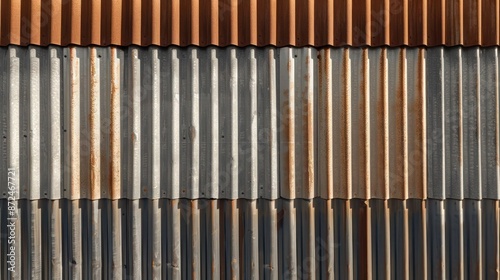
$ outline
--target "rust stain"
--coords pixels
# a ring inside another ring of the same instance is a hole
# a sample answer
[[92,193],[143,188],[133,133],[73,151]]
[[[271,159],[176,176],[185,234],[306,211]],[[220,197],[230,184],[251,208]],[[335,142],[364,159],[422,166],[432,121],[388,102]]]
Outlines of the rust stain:
[[344,51],[342,65],[343,69],[343,73],[342,77],[343,81],[343,108],[342,121],[344,125],[344,128],[342,132],[342,140],[343,154],[342,156],[345,164],[342,166],[345,166],[343,174],[345,176],[344,191],[343,191],[345,198],[350,199],[352,194],[351,195],[352,185],[352,173],[351,142],[351,96],[350,83],[351,85],[350,73],[351,69],[350,68],[349,49],[345,48]]
[[108,2],[74,0],[66,7],[66,1],[56,0],[48,1],[28,0],[24,1],[10,1],[10,5],[2,5],[0,20],[2,35],[1,46],[10,44],[23,45],[131,45],[226,46],[230,45],[245,46],[340,46],[423,46],[455,45],[478,46],[494,46],[499,44],[498,3],[493,1],[467,2],[459,1],[459,5],[453,1],[391,1],[387,0],[367,1],[318,0],[306,2],[300,0],[272,1],[224,1],[220,0],[194,1],[167,0],[161,1],[119,0]]
[[333,198],[333,143],[332,124],[333,120],[332,113],[332,104],[331,79],[330,74],[331,70],[330,55],[330,49],[324,48],[318,56],[318,64],[319,94],[318,107],[319,105],[318,113],[323,113],[319,119],[319,139],[325,147],[325,154],[319,154],[318,157],[326,157],[326,171],[324,175],[326,178],[326,198]]
[[370,170],[369,166],[370,162],[370,142],[369,123],[370,119],[369,114],[370,99],[369,98],[369,89],[367,85],[369,84],[369,72],[368,49],[364,48],[362,55],[363,64],[362,66],[361,87],[362,101],[360,105],[360,112],[359,123],[361,124],[360,131],[360,155],[361,159],[360,174],[364,174],[364,187],[363,198],[367,198],[370,197]]
[[80,127],[80,107],[79,62],[75,48],[70,48],[71,77],[71,93],[70,124],[70,128],[71,164],[71,191],[70,198],[80,198]]
[[120,143],[120,90],[119,63],[117,60],[117,53],[115,48],[111,48],[111,55],[110,59],[111,69],[111,106],[110,129],[111,164],[110,188],[109,190],[110,198],[120,198],[120,156],[121,152]]
[[90,122],[90,162],[91,177],[90,186],[90,194],[92,199],[96,199],[100,197],[100,181],[101,177],[100,170],[100,125],[99,98],[100,100],[99,91],[99,82],[98,84],[99,74],[97,68],[97,54],[95,48],[91,48],[90,52]]

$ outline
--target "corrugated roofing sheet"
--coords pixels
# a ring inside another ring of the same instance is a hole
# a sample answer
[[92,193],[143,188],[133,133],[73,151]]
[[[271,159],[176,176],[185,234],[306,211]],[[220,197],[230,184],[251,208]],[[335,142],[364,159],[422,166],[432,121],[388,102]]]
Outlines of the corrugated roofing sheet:
[[[7,234],[2,234],[0,241],[0,270],[2,279],[54,279],[109,279],[114,278],[151,279],[301,279],[305,278],[338,279],[366,279],[368,274],[377,279],[498,279],[500,221],[498,201],[490,200],[368,200],[300,200],[166,200],[54,200],[19,200],[16,227],[16,275],[7,273]],[[0,202],[0,222],[2,233],[7,233],[7,200],[3,198]]]
[[424,49],[341,49],[249,48],[167,49],[147,48],[11,48],[0,49],[2,63],[9,66],[2,69],[2,99],[3,149],[2,166],[18,168],[20,176],[20,197],[33,199],[126,198],[270,198],[425,198],[425,72]]
[[49,1],[35,0],[18,1],[2,0],[0,4],[0,45],[14,44],[19,45],[69,45],[133,45],[226,46],[230,45],[243,46],[348,46],[381,46],[385,45],[396,46],[476,45],[491,46],[500,44],[499,1],[481,0],[313,0],[251,0],[247,1],[231,0],[122,0],[108,1],[86,0],[53,0]]
[[[25,48],[12,47],[0,49],[2,89],[0,96],[2,143],[0,166],[18,168],[20,197],[32,199],[167,198],[315,198],[414,198],[499,199],[498,168],[499,149],[498,52],[497,48],[377,49],[332,48],[318,50],[311,48],[167,48]],[[7,173],[0,173],[0,180],[6,181]],[[5,186],[0,195],[7,197]]]

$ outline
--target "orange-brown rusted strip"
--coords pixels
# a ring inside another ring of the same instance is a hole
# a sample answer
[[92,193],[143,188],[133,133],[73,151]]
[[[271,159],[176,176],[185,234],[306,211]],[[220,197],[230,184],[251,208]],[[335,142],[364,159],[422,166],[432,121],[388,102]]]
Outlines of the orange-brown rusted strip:
[[273,45],[280,46],[433,46],[441,45],[493,46],[500,44],[499,16],[499,0],[346,0],[275,0],[271,1],[257,0],[246,1],[230,0],[121,0],[107,1],[85,0],[52,0],[48,1],[34,0],[0,0],[0,45],[50,45],[155,45],[166,46],[170,45],[225,46],[229,45],[246,46],[250,45],[259,46]]

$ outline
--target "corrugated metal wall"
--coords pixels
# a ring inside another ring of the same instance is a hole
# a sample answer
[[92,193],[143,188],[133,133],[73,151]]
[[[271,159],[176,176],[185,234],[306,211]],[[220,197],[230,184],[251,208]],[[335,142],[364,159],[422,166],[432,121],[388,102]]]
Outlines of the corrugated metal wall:
[[[17,278],[53,279],[68,278],[133,278],[196,279],[243,278],[318,278],[363,279],[367,277],[396,279],[447,278],[498,278],[500,224],[498,198],[498,48],[371,49],[257,48],[106,48],[12,47],[0,49],[2,89],[1,99],[2,143],[1,169],[17,168],[20,188],[16,233],[19,261]],[[0,241],[2,278],[6,278],[7,234]],[[7,198],[0,201],[2,232],[7,232]],[[1,194],[7,197],[7,185],[2,185]],[[5,172],[0,173],[1,181],[7,181]]]
[[[229,0],[147,0],[79,1],[0,0],[0,46],[0,102],[0,279],[410,279],[500,279],[500,115],[498,50],[500,6],[499,1],[447,0],[314,0],[241,1]],[[11,250],[17,258],[15,272],[9,271]],[[19,192],[12,196],[12,182]]]
[[[164,49],[74,48],[9,48],[0,49],[2,64],[11,66],[3,69],[4,85],[2,100],[3,120],[9,120],[9,129],[4,129],[4,165],[19,168],[20,198],[38,199],[121,198],[269,198],[424,198],[425,184],[424,144],[425,139],[424,114],[424,49],[325,49],[320,51],[310,48],[223,49],[213,48]],[[412,172],[408,172],[409,152],[418,153]],[[6,198],[6,185],[1,191]],[[389,150],[389,142],[396,146]],[[339,157],[346,161],[333,161]]]
[[[396,200],[323,199],[269,200],[264,199],[254,200],[181,200],[158,199],[124,200],[41,200],[19,200],[18,205],[19,218],[16,224],[18,263],[16,279],[260,279],[365,279],[369,277],[376,279],[497,279],[500,256],[499,246],[500,222],[498,200]],[[0,241],[2,279],[7,279],[6,261],[7,239]],[[0,217],[2,232],[6,232],[7,218],[7,199],[0,201]]]
[[[497,48],[376,49],[212,48],[165,49],[149,48],[10,48],[0,49],[3,82],[2,107],[3,130],[2,167],[19,167],[20,198],[38,199],[161,198],[268,198],[375,198],[498,199],[498,61]],[[7,185],[0,192],[6,197]],[[426,137],[426,127],[431,133]]]

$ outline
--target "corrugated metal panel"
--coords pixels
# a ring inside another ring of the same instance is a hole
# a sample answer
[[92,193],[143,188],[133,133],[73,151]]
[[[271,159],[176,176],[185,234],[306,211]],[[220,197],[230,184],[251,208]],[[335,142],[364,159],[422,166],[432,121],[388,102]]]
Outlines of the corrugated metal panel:
[[[312,48],[232,48],[122,48],[10,48],[0,49],[1,74],[2,88],[1,101],[2,149],[1,166],[19,168],[20,198],[92,198],[270,198],[412,198],[499,199],[499,147],[498,52],[497,48],[377,49],[331,48],[319,50]],[[0,194],[6,197],[5,185]],[[0,179],[8,180],[2,172]]]
[[426,198],[425,134],[425,51],[421,49],[325,49],[318,51],[308,48],[297,49],[281,48],[280,53],[280,142],[281,196],[287,198],[311,198],[319,196],[323,198]]
[[[18,201],[19,215],[16,225],[16,248],[18,255],[17,279],[42,278],[58,278],[109,279],[113,278],[154,279],[207,279],[246,278],[273,279],[282,278],[365,279],[368,275],[380,279],[497,279],[500,257],[498,237],[500,233],[499,201],[490,200],[429,200],[425,202],[421,200],[304,200],[166,200],[44,200]],[[0,253],[2,279],[7,279],[6,261],[7,235],[1,234]],[[0,201],[1,233],[7,233],[7,199]]]
[[441,0],[437,1],[419,0],[317,0],[313,1],[299,0],[280,0],[274,1],[254,0],[248,1],[226,0],[127,0],[107,1],[85,0],[53,0],[49,1],[33,0],[20,1],[2,0],[0,4],[0,45],[16,44],[21,45],[66,45],[70,44],[85,45],[176,45],[183,46],[192,45],[205,46],[210,45],[225,46],[230,45],[323,46],[379,46],[388,45],[395,46],[478,45],[490,46],[500,44],[499,7],[498,1],[474,0]]
[[499,101],[498,74],[499,68],[497,48],[453,48],[449,49],[436,48],[427,50],[427,60],[434,62],[427,64],[427,74],[428,132],[427,147],[428,145],[429,198],[451,198],[460,199],[464,198],[479,199],[483,198],[500,199],[499,178],[500,147],[499,140]]
[[[424,50],[388,49],[327,49],[319,51],[313,48],[221,49],[161,49],[71,48],[11,48],[2,50],[4,63],[12,67],[3,73],[6,110],[20,110],[4,117],[14,124],[8,133],[10,145],[19,145],[23,153],[17,154],[14,146],[8,148],[12,158],[4,165],[19,168],[20,176],[21,198],[92,198],[197,198],[201,197],[218,198],[311,198],[320,196],[324,198],[425,198],[425,187],[424,112]],[[278,163],[281,167],[281,179],[278,183]],[[389,150],[389,142],[396,146]],[[408,155],[414,153],[412,163]]]
[[[199,197],[220,198],[278,198],[277,99],[275,49],[221,49],[209,48],[171,49],[59,48],[9,48],[1,49],[0,59],[2,64],[2,100],[3,154],[7,155],[1,163],[2,168],[9,166],[17,169],[19,173],[20,197],[33,199],[46,198],[159,198]],[[2,195],[6,198],[6,186],[2,185]]]

